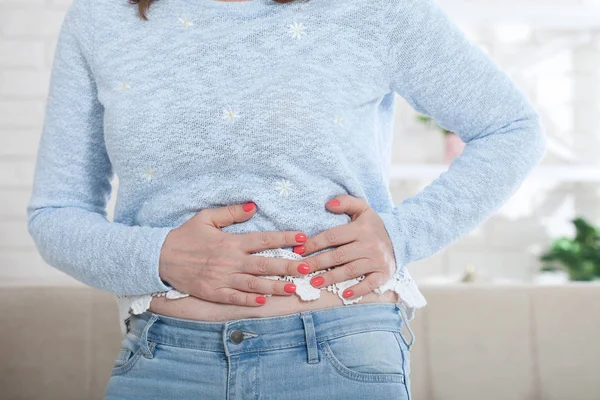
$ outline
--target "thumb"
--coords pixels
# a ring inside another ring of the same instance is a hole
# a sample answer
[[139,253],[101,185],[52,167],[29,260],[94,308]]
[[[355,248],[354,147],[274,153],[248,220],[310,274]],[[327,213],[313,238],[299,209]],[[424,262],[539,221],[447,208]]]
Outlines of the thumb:
[[335,213],[345,213],[351,216],[353,220],[368,208],[368,205],[364,199],[358,198],[352,196],[347,194],[343,194],[335,197],[327,202],[326,205],[327,209]]
[[257,209],[255,202],[248,202],[243,204],[230,205],[222,207],[209,209],[208,217],[208,221],[213,225],[218,228],[245,221],[252,217],[255,213]]

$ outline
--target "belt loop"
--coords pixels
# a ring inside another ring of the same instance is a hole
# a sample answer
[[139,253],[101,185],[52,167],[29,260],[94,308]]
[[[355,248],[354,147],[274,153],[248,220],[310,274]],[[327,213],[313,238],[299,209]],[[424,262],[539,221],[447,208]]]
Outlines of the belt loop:
[[307,362],[310,364],[314,364],[319,362],[319,357],[316,336],[312,315],[310,311],[300,312],[304,327],[307,350]]
[[143,354],[146,358],[153,358],[153,352],[155,344],[154,343],[150,344],[148,340],[148,333],[150,328],[160,317],[156,314],[151,312],[151,316],[146,323],[142,332],[140,336],[140,340]]
[[403,304],[400,304],[396,303],[396,309],[398,310],[407,329],[410,334],[411,340],[409,344],[401,331],[400,334],[407,345],[407,347],[410,351],[410,349],[414,343],[415,338],[412,330],[409,323],[409,319],[407,315]]
[[124,321],[125,328],[125,332],[126,334],[130,332],[131,330],[130,322],[131,320],[131,314],[129,314],[129,315]]

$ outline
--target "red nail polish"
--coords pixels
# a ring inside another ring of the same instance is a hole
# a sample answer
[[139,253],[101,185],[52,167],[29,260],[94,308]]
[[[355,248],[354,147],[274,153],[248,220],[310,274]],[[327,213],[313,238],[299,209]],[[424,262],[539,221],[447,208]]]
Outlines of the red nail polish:
[[324,278],[320,276],[316,276],[311,280],[311,284],[316,287],[322,285],[324,282]]
[[266,297],[262,296],[258,296],[257,298],[256,296],[256,302],[260,304],[264,304],[266,301]]
[[348,289],[343,292],[343,297],[346,298],[350,297],[354,294],[353,290],[349,289]]
[[288,293],[294,293],[296,290],[296,285],[294,284],[286,284],[284,287],[284,291]]
[[245,212],[249,212],[253,210],[255,207],[255,203],[251,202],[250,202],[243,205],[243,209]]
[[335,199],[331,199],[333,200],[330,200],[327,204],[335,206],[339,206],[340,204],[339,200]]
[[299,272],[302,274],[308,274],[310,271],[310,266],[306,264],[300,264],[297,268],[298,272]]
[[302,233],[300,233],[295,236],[295,240],[299,242],[305,242],[306,240],[306,235]]
[[303,254],[306,250],[305,246],[303,245],[299,245],[294,247],[293,251],[298,254]]

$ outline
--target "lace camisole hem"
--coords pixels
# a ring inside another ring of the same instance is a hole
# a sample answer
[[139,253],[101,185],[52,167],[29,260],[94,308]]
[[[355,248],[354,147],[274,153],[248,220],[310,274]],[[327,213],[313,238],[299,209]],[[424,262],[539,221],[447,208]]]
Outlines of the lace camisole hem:
[[[315,288],[310,283],[312,277],[330,270],[335,267],[315,271],[301,277],[289,276],[260,276],[268,279],[288,281],[296,285],[296,294],[302,301],[310,301],[318,299],[322,290],[327,290],[338,295],[344,305],[359,303],[363,296],[352,299],[346,299],[341,295],[345,289],[356,284],[364,279],[365,275],[344,281],[331,284],[321,288]],[[413,319],[416,309],[426,306],[426,301],[406,268],[401,268],[385,283],[373,291],[378,294],[382,294],[389,290],[396,292],[399,297],[398,305],[403,307],[409,319]],[[119,303],[124,302],[130,314],[140,314],[149,309],[152,297],[163,296],[169,299],[177,299],[186,297],[190,295],[174,289],[167,291],[141,295],[117,295]],[[253,255],[268,257],[302,260],[302,256],[288,250],[280,249],[270,249],[255,253]],[[270,293],[264,296],[271,297]]]

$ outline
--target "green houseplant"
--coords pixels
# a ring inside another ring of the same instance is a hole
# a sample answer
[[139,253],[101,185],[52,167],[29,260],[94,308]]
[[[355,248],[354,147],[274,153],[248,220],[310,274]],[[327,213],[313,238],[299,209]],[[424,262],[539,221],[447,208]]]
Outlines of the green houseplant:
[[435,120],[429,116],[424,115],[420,114],[417,114],[417,120],[425,125],[432,127],[434,127],[442,132],[445,135],[452,134],[454,133],[450,131],[443,128],[439,126]]
[[574,238],[561,237],[554,240],[549,250],[540,256],[540,259],[544,264],[541,271],[547,271],[566,270],[571,280],[576,281],[588,281],[600,279],[600,230],[589,223],[581,217],[577,217],[571,221],[575,226],[576,232]]

